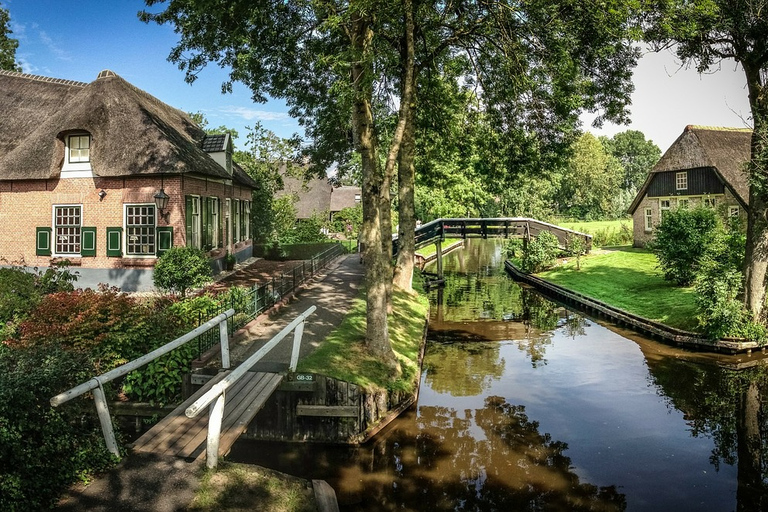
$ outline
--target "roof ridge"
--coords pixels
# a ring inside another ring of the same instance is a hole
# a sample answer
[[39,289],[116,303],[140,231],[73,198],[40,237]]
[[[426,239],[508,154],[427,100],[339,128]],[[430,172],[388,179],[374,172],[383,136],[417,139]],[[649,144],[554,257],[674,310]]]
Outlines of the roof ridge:
[[685,130],[697,130],[720,131],[748,132],[752,132],[752,128],[742,127],[743,128],[729,127],[724,127],[701,125],[687,125]]
[[0,75],[10,76],[14,77],[23,78],[31,80],[62,85],[84,87],[89,84],[83,82],[49,77],[4,70],[0,70]]

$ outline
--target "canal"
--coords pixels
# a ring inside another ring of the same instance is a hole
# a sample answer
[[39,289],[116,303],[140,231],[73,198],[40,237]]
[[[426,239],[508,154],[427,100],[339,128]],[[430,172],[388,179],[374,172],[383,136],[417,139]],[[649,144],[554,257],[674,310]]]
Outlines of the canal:
[[299,476],[325,479],[335,488],[342,510],[487,511],[548,510],[721,511],[766,509],[766,458],[768,372],[758,357],[727,358],[691,353],[667,347],[569,310],[512,281],[504,272],[501,244],[490,241],[471,241],[466,248],[445,256],[446,288],[430,291],[431,318],[418,403],[370,443],[359,447],[266,443],[241,439],[229,459],[266,466]]

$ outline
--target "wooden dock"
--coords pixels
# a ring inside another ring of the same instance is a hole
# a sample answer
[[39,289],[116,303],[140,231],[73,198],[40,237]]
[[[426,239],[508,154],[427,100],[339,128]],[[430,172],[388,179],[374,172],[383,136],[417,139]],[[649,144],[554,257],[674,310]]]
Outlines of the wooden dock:
[[[208,416],[204,413],[189,419],[185,414],[185,410],[216,383],[226,377],[232,371],[225,371],[218,374],[192,396],[180,405],[132,444],[133,451],[170,455],[192,460],[204,457],[206,451]],[[249,371],[227,391],[219,447],[219,455],[226,455],[234,443],[283,380],[283,374]]]

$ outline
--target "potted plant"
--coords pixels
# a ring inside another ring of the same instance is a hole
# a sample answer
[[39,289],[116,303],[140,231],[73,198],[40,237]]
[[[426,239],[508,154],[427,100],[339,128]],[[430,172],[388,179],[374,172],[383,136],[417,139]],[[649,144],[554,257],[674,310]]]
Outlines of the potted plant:
[[224,258],[225,266],[226,270],[233,270],[236,262],[236,257],[232,254],[229,252],[227,252]]

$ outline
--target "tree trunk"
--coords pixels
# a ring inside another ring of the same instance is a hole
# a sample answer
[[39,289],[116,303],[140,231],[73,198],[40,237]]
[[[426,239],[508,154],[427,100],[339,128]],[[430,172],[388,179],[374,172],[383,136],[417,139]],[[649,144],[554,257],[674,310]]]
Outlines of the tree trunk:
[[363,255],[365,266],[365,280],[367,292],[366,331],[365,341],[367,348],[395,371],[399,373],[399,365],[390,344],[387,320],[387,286],[391,279],[390,264],[382,250],[381,210],[380,193],[385,180],[376,155],[376,145],[372,109],[372,43],[373,35],[370,20],[363,12],[351,22],[350,33],[351,43],[356,56],[351,68],[351,78],[355,95],[352,114],[352,122],[358,151],[361,157],[363,179],[362,188],[363,218],[362,236],[364,244]]
[[415,207],[414,191],[415,173],[414,165],[415,149],[415,141],[414,126],[411,121],[406,130],[401,148],[398,165],[399,228],[398,237],[398,252],[394,275],[394,285],[411,293],[415,251],[415,233],[416,221],[414,213]]
[[[398,158],[398,204],[399,221],[398,238],[398,254],[393,281],[396,286],[407,291],[412,291],[412,281],[414,253],[414,232],[415,228],[414,207],[414,189],[415,119],[416,73],[415,58],[413,5],[412,0],[403,0],[404,14],[404,37],[401,79],[401,98],[398,127],[399,142],[396,154]],[[395,153],[390,150],[390,158],[394,167]]]
[[741,511],[764,510],[768,501],[763,488],[762,470],[763,466],[761,426],[761,404],[760,389],[756,380],[752,379],[739,398],[739,408],[736,426],[737,432],[737,475],[738,480],[737,493],[737,510]]
[[754,69],[747,63],[741,63],[744,67],[749,91],[749,99],[754,125],[751,143],[749,170],[750,179],[749,208],[744,268],[745,286],[744,304],[752,313],[756,321],[764,321],[763,314],[765,299],[766,273],[768,269],[768,220],[766,216],[768,205],[768,102],[764,85],[761,80],[759,69]]

